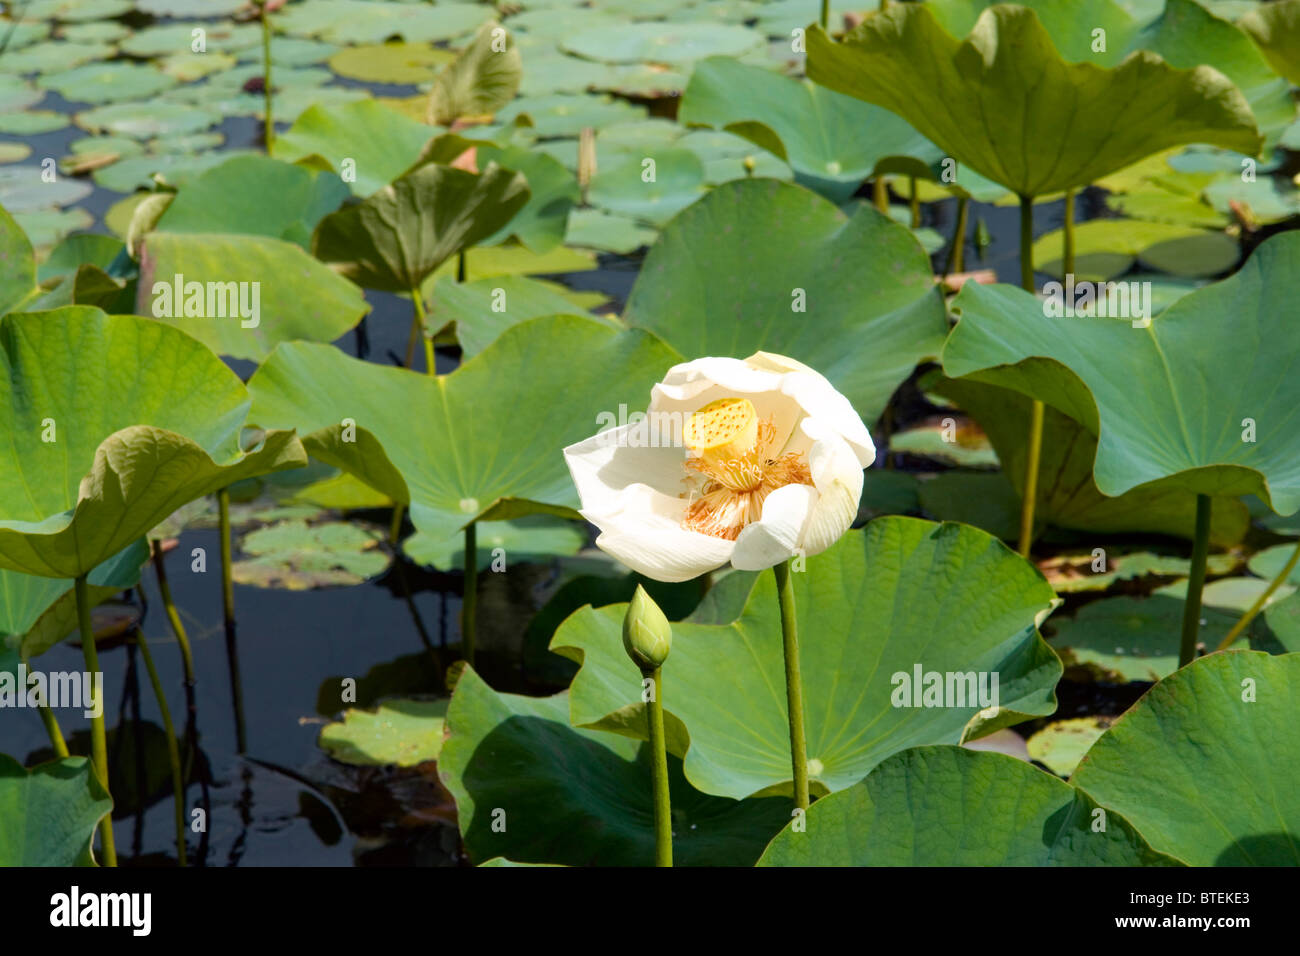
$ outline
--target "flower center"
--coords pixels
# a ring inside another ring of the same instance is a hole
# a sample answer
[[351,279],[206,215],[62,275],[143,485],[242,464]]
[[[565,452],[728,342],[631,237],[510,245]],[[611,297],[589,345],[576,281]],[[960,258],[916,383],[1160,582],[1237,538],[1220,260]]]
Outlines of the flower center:
[[776,432],[772,422],[759,420],[753,404],[746,398],[726,398],[713,401],[692,414],[683,431],[684,444],[692,455],[684,462],[687,470],[698,475],[686,495],[691,500],[682,524],[684,528],[733,541],[745,526],[761,517],[763,502],[772,491],[789,484],[813,484],[807,464],[800,455],[794,453],[773,457]]

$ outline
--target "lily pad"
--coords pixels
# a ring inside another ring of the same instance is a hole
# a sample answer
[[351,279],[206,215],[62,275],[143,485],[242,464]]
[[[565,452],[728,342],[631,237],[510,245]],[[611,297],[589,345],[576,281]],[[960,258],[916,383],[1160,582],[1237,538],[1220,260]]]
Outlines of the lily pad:
[[1229,79],[1209,67],[1178,70],[1150,52],[1137,52],[1112,69],[1065,61],[1033,9],[1001,4],[984,10],[965,40],[949,35],[926,4],[899,4],[870,17],[837,44],[816,26],[808,34],[808,76],[833,90],[873,102],[901,116],[960,163],[1022,196],[1039,196],[1086,184],[1163,148],[1184,143],[1208,143],[1255,154],[1261,141],[1249,104]]
[[[466,670],[459,679],[446,719],[447,735],[439,761],[439,777],[455,798],[461,836],[472,860],[485,860],[503,855],[520,862],[623,866],[648,865],[654,860],[654,829],[647,747],[624,737],[570,727],[568,693],[542,699],[494,692],[473,670]],[[674,833],[674,862],[678,865],[752,865],[768,840],[789,817],[789,801],[778,799],[731,800],[699,793],[682,777],[680,760],[668,758]],[[665,681],[667,700],[672,700],[672,684]],[[636,669],[624,658],[625,665],[637,679]]]
[[367,196],[384,187],[416,163],[423,149],[436,131],[370,99],[353,103],[329,106],[317,105],[306,109],[288,130],[275,136],[273,156],[291,162],[302,162],[318,156],[325,168],[343,173],[344,161],[351,161],[343,181],[348,182],[356,195]]
[[42,166],[11,166],[0,170],[0,204],[12,214],[75,204],[91,194],[92,189],[88,183],[71,178],[57,178],[52,181],[46,181]]
[[652,244],[658,236],[658,232],[637,222],[634,218],[610,213],[604,210],[587,208],[575,210],[570,213],[565,241],[570,245],[628,255]]
[[328,58],[329,68],[341,76],[369,83],[404,84],[426,83],[432,80],[438,68],[453,59],[453,54],[426,43],[402,43],[398,42],[345,47]]
[[[807,574],[792,574],[800,631],[818,638],[800,643],[806,710],[810,781],[825,792],[851,786],[889,755],[919,743],[954,743],[983,736],[1032,714],[1051,713],[1060,665],[1033,625],[1054,599],[1050,588],[1034,568],[987,534],[967,526],[882,516],[861,532],[851,531],[827,551],[807,559]],[[666,725],[669,749],[684,757],[687,779],[706,792],[737,797],[789,788],[790,758],[779,617],[772,575],[758,575],[739,616],[723,615],[728,624],[696,623],[709,615],[715,589],[691,618],[674,626],[674,651],[664,665]],[[571,719],[574,725],[642,736],[644,725],[636,670],[628,667],[620,636],[625,604],[576,612],[556,633],[550,649],[583,664],[572,686]],[[985,676],[984,699],[991,701],[991,674],[1000,675],[997,705],[978,702],[975,685],[952,678],[953,696],[944,698],[943,673]],[[938,707],[921,706],[926,674],[939,675]]]
[[69,69],[98,61],[106,60],[114,55],[115,49],[109,42],[79,42],[59,40],[37,43],[18,50],[7,50],[0,60],[0,70],[8,73],[39,74],[57,70]]
[[220,114],[196,107],[164,102],[152,101],[139,103],[120,103],[102,106],[77,114],[75,118],[77,124],[91,132],[106,132],[143,139],[184,134],[206,129],[221,121]]
[[1027,744],[1029,756],[1059,776],[1068,778],[1075,770],[1079,762],[1095,742],[1111,724],[1112,719],[1104,716],[1066,719],[1048,724],[1029,738]]
[[[196,25],[179,23],[147,26],[139,30],[120,44],[121,52],[144,59],[164,56],[185,51],[194,52]],[[259,24],[236,24],[228,22],[215,21],[202,25],[205,53],[236,54],[240,51],[258,46],[261,42],[261,29]]]
[[301,519],[281,521],[252,531],[240,538],[239,550],[250,557],[233,563],[233,577],[237,582],[262,587],[300,591],[319,587],[356,585],[381,573],[391,564],[388,554],[377,547],[383,539],[378,533],[348,522],[330,522],[309,525]]
[[[285,343],[260,367],[249,385],[255,397],[252,417],[265,428],[288,421],[304,435],[313,457],[350,472],[398,502],[408,503],[415,528],[439,538],[451,535],[473,520],[506,520],[534,512],[573,517],[578,500],[562,457],[554,451],[589,435],[600,411],[624,404],[641,408],[650,388],[681,357],[653,337],[636,330],[618,331],[601,322],[572,315],[530,320],[506,330],[493,344],[448,375],[434,377],[356,360],[331,347],[300,343]],[[578,363],[536,361],[536,356],[550,354],[559,342],[569,354],[584,356]],[[344,418],[356,425],[350,436]],[[425,410],[413,417],[406,409]]]
[[130,11],[133,5],[133,0],[32,0],[23,6],[22,17],[37,20],[45,19],[68,22],[105,19],[119,16]]
[[[817,369],[848,397],[865,420],[874,422],[895,390],[922,359],[938,353],[947,325],[941,298],[935,289],[928,258],[909,232],[862,203],[848,215],[818,195],[796,185],[766,180],[743,180],[719,186],[669,224],[649,252],[627,302],[626,321],[653,330],[684,355],[746,355],[762,350],[788,355]],[[872,342],[872,360],[866,363],[844,344],[852,339]]]
[[161,17],[170,17],[178,19],[220,17],[233,13],[247,5],[247,0],[135,0],[136,8],[142,12]]
[[[957,747],[924,746],[910,749],[888,759],[859,784],[818,801],[809,808],[802,833],[790,825],[774,838],[758,863],[765,866],[1177,866],[1178,862],[1154,850],[1133,825],[1117,814],[1106,814],[1107,826],[1098,832],[1093,825],[1101,811],[1092,796],[1022,761],[1003,754],[976,752]],[[990,813],[990,808],[1015,807],[1015,812]]]
[[610,124],[634,121],[645,117],[645,111],[625,101],[606,96],[590,95],[554,94],[545,96],[517,98],[496,113],[497,122],[511,123],[521,116],[526,116],[532,121],[533,131],[538,137],[578,136],[584,126],[598,129]]
[[845,203],[864,180],[872,176],[882,158],[893,156],[912,156],[923,166],[939,160],[939,150],[901,118],[879,107],[811,83],[780,76],[762,67],[751,66],[726,57],[713,57],[696,64],[679,110],[678,120],[687,125],[704,125],[733,131],[790,163],[798,182],[837,203]]
[[632,22],[582,30],[561,40],[562,49],[587,59],[617,63],[653,62],[673,64],[686,63],[716,55],[737,56],[759,48],[763,42],[762,34],[741,25],[685,22]]
[[47,74],[40,78],[39,86],[56,91],[67,100],[95,104],[109,103],[149,98],[176,85],[177,80],[151,65],[120,61],[75,67],[62,72]]
[[642,158],[634,158],[611,169],[598,171],[589,188],[588,200],[594,206],[662,227],[683,209],[704,195],[705,185],[704,168],[698,157],[688,150],[672,147],[658,150]]
[[1274,638],[1286,652],[1300,651],[1300,598],[1294,595],[1273,603],[1265,609],[1264,614],[1268,627]]
[[322,219],[313,235],[312,254],[363,288],[400,292],[417,291],[427,277],[458,252],[483,241],[511,221],[527,202],[531,194],[523,176],[490,163],[481,174],[432,163],[411,170],[361,203],[348,206]]
[[1296,400],[1279,382],[1293,381],[1292,366],[1300,360],[1300,341],[1293,333],[1287,288],[1300,269],[1300,234],[1284,233],[1263,242],[1236,275],[1185,296],[1143,328],[1134,328],[1131,320],[1099,317],[1052,318],[1039,299],[1012,286],[966,283],[953,305],[962,318],[944,348],[943,362],[946,374],[999,384],[1045,401],[1099,436],[1093,476],[1101,493],[1115,496],[1160,478],[1195,493],[1224,496],[1255,494],[1281,515],[1300,510],[1300,452],[1291,445],[1289,423]]
[[264,236],[206,233],[173,233],[157,230],[146,235],[140,254],[137,312],[175,327],[200,340],[218,354],[261,361],[281,342],[299,339],[330,342],[355,326],[370,308],[359,289],[293,244]]
[[998,466],[998,458],[987,438],[978,427],[973,427],[968,423],[954,423],[951,429],[943,422],[925,425],[893,434],[889,440],[890,453],[904,453],[941,460],[961,467],[982,468],[994,468]]
[[70,757],[42,764],[29,771],[11,757],[0,753],[0,865],[16,867],[56,866],[95,866],[91,848],[95,828],[100,820],[112,810],[113,802],[98,780],[89,761],[83,757]]
[[344,712],[342,721],[326,725],[319,736],[318,745],[334,759],[355,766],[390,766],[413,767],[425,762],[437,760],[442,748],[445,718],[449,701],[445,699],[430,701],[400,699],[383,702],[374,710],[350,709]]
[[[136,317],[108,316],[96,309],[79,306],[32,314],[0,317],[0,406],[12,428],[8,453],[0,461],[0,567],[57,578],[76,578],[123,549],[183,504],[248,476],[300,466],[307,460],[298,441],[288,432],[267,433],[251,452],[241,450],[239,438],[248,399],[242,382],[198,341],[159,322]],[[124,391],[115,370],[129,367],[139,371],[132,387]]]
[[31,110],[26,112],[0,115],[0,133],[24,136],[32,136],[65,128],[70,124],[70,119],[66,114],[51,110]]
[[396,36],[414,42],[452,39],[470,33],[491,15],[491,11],[480,4],[441,2],[436,5],[396,2],[392,0],[309,0],[291,5],[276,14],[276,28],[292,35],[316,37],[327,42],[342,44],[379,43]]
[[[557,556],[576,554],[588,541],[586,530],[577,523],[546,515],[530,515],[506,521],[487,521],[477,524],[476,539],[477,564],[480,570],[489,568],[500,559],[507,569],[515,564],[533,561],[548,562]],[[435,537],[418,531],[403,542],[403,550],[416,563],[442,570],[464,569],[465,550],[463,539],[454,537]]]
[[1293,796],[1300,788],[1300,736],[1279,730],[1295,725],[1300,694],[1300,655],[1275,656],[1255,651],[1226,651],[1196,660],[1158,683],[1101,737],[1083,760],[1070,781],[1130,820],[1156,849],[1196,866],[1295,865],[1300,862],[1300,808]]
[[[1075,280],[1104,281],[1126,273],[1136,260],[1153,269],[1180,276],[1211,276],[1228,271],[1236,265],[1240,257],[1239,243],[1222,232],[1171,223],[1124,219],[1094,219],[1075,227]],[[1037,271],[1058,276],[1063,272],[1063,230],[1055,230],[1035,240],[1032,252]]]
[[521,147],[500,148],[492,146],[479,146],[477,150],[477,163],[481,167],[494,162],[505,169],[524,175],[529,192],[529,199],[517,213],[491,235],[481,240],[482,245],[493,245],[513,237],[535,252],[544,253],[556,247],[564,240],[571,209],[580,202],[581,194],[576,178],[559,162],[546,154]]

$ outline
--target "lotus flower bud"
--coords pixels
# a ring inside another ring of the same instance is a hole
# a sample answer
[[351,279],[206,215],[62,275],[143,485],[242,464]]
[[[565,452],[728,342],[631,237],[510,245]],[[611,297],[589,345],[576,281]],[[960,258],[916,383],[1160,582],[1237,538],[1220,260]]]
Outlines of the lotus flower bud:
[[668,656],[671,646],[671,626],[660,608],[639,584],[630,603],[623,624],[623,641],[626,652],[635,664],[643,670],[652,670],[661,666]]

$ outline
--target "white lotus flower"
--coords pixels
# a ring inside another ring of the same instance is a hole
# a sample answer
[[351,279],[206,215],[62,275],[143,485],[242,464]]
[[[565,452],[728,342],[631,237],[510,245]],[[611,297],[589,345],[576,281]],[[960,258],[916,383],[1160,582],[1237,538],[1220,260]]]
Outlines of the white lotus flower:
[[848,530],[857,513],[865,469],[876,457],[868,430],[847,399],[816,371],[786,356],[760,352],[747,359],[708,357],[674,366],[653,390],[646,418],[610,428],[563,450],[582,502],[581,514],[601,531],[596,545],[629,567],[652,579],[670,582],[685,581],[729,563],[741,570],[759,570],[774,566],[799,552],[810,556],[826,549]]

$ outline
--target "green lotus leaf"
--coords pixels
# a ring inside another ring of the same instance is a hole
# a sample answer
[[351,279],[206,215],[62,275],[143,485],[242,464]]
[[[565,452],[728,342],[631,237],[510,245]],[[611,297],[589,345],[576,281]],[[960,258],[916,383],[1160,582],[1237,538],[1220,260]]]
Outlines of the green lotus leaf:
[[114,62],[79,66],[62,72],[47,74],[40,78],[39,86],[56,91],[67,100],[99,104],[147,98],[176,85],[177,81],[151,65],[134,63],[129,61]]
[[0,866],[13,867],[53,866],[95,866],[91,847],[94,831],[101,818],[112,811],[113,802],[96,777],[88,760],[83,757],[70,757],[42,764],[29,771],[13,758],[0,753]]
[[1262,4],[1241,18],[1238,24],[1254,40],[1276,72],[1296,85],[1300,85],[1300,0],[1280,0],[1274,3]]
[[[134,317],[106,315],[96,309],[78,306],[40,313],[0,317],[0,409],[13,437],[0,461],[0,567],[49,577],[76,578],[116,554],[182,505],[246,477],[303,465],[306,461],[299,441],[289,432],[267,433],[257,448],[244,454],[238,441],[249,399],[239,379],[198,341],[162,323]],[[131,388],[124,388],[119,373],[124,367],[135,370]]]
[[26,18],[38,20],[47,19],[65,22],[74,22],[112,18],[129,12],[134,5],[132,0],[31,0],[22,8],[21,15]]
[[1293,866],[1300,863],[1300,806],[1294,796],[1300,789],[1300,736],[1284,730],[1296,726],[1300,696],[1300,654],[1271,655],[1257,651],[1226,651],[1198,659],[1158,683],[1108,729],[1086,755],[1070,781],[1133,822],[1155,849],[1197,866]]
[[104,132],[145,139],[196,132],[216,125],[221,119],[220,112],[164,101],[118,103],[99,107],[76,114],[76,123],[92,133]]
[[539,137],[578,136],[584,127],[599,129],[611,124],[628,122],[646,118],[644,110],[625,101],[606,96],[588,95],[553,94],[544,96],[518,98],[497,112],[496,119],[499,123],[511,123],[521,116],[525,116],[532,121],[534,134]]
[[5,208],[0,204],[0,315],[12,311],[21,304],[37,294],[37,274],[34,250],[26,234]]
[[1204,194],[1205,200],[1217,211],[1226,218],[1233,212],[1234,205],[1239,205],[1247,217],[1265,225],[1283,221],[1300,214],[1300,190],[1282,177],[1260,177],[1251,182],[1246,182],[1237,174],[1227,174],[1208,186]]
[[[874,422],[895,390],[924,358],[937,354],[947,327],[941,298],[934,286],[928,258],[907,230],[861,203],[848,215],[818,195],[796,185],[766,180],[745,180],[722,185],[671,221],[648,254],[627,302],[626,321],[652,330],[684,355],[729,355],[741,357],[763,350],[788,355],[817,369],[848,397],[865,420]],[[870,361],[844,344],[852,339],[871,342]]]
[[[467,358],[481,352],[507,328],[537,317],[560,314],[581,314],[572,293],[562,286],[520,276],[503,276],[466,282],[439,281],[435,284],[430,309],[434,326],[446,323],[455,323],[455,338]],[[614,319],[607,319],[611,327],[620,327]]]
[[[194,24],[175,23],[148,26],[138,30],[120,44],[120,51],[139,58],[152,58],[192,49]],[[240,51],[258,47],[262,39],[260,25],[254,23],[238,24],[228,21],[217,21],[204,24],[206,53],[236,54]]]
[[[459,678],[446,719],[447,736],[439,759],[439,777],[455,798],[460,832],[472,860],[505,856],[521,862],[627,866],[650,865],[655,857],[648,748],[625,737],[570,727],[568,693],[541,699],[495,692],[471,669]],[[731,800],[699,793],[682,777],[680,760],[668,757],[674,831],[674,862],[678,865],[752,865],[768,840],[789,818],[788,799]],[[633,684],[640,676],[625,656],[623,663]],[[673,701],[675,685],[665,680],[665,700]],[[504,812],[505,826],[494,825]]]
[[380,43],[392,36],[400,36],[408,42],[443,40],[455,38],[473,32],[492,12],[481,4],[439,2],[436,6],[420,3],[390,2],[386,0],[311,0],[309,2],[292,4],[275,15],[276,28],[290,34],[316,37],[327,42],[343,44]]
[[[369,83],[402,84],[428,83],[435,75],[435,69],[451,61],[455,57],[452,52],[424,43],[393,42],[347,47],[328,57],[329,68],[341,76]],[[280,59],[273,49],[273,60],[279,64]]]
[[713,57],[696,64],[677,115],[683,124],[710,126],[734,132],[789,162],[798,182],[838,204],[847,201],[862,182],[873,175],[882,158],[893,156],[910,156],[927,166],[939,159],[939,151],[905,121],[879,107],[811,83],[783,77],[761,67],[748,65],[728,57]]
[[[1191,540],[1195,534],[1196,493],[1168,482],[1153,483],[1111,498],[1101,493],[1092,475],[1098,440],[1081,424],[1054,408],[1045,409],[1036,520],[1060,528],[1103,533],[1143,532],[1174,535]],[[942,379],[931,386],[937,393],[953,400],[978,421],[993,444],[1017,502],[1023,491],[1032,400],[1015,391],[970,380]],[[1216,497],[1211,514],[1210,540],[1217,545],[1227,546],[1239,543],[1249,527],[1248,509],[1237,497]],[[1012,526],[1018,535],[1018,506],[1014,507]],[[946,518],[957,518],[953,513],[936,512]]]
[[483,167],[495,163],[506,169],[518,172],[525,178],[529,193],[529,199],[517,213],[491,235],[480,241],[485,245],[493,245],[513,237],[535,252],[544,253],[560,245],[565,238],[570,210],[581,201],[581,193],[575,176],[558,161],[543,153],[517,146],[504,149],[493,146],[479,146],[477,150],[477,165]]
[[298,591],[321,587],[356,585],[381,574],[390,564],[389,554],[378,547],[382,539],[378,532],[349,522],[337,521],[309,525],[303,519],[289,519],[255,529],[241,538],[237,547],[246,557],[233,564],[233,579],[240,583],[260,587]]
[[313,235],[312,247],[314,255],[363,288],[403,292],[419,289],[424,280],[453,255],[483,240],[510,221],[527,202],[530,194],[524,176],[490,163],[481,174],[433,163],[414,169],[359,204],[348,206],[322,219]]
[[97,266],[105,271],[110,270],[124,250],[124,243],[115,237],[96,234],[81,234],[68,237],[55,246],[37,270],[37,280],[44,284],[50,280],[74,274],[80,266],[88,264]]
[[816,26],[808,34],[808,76],[818,84],[877,104],[899,115],[956,160],[1022,196],[1039,196],[1085,185],[1160,149],[1184,143],[1211,143],[1254,155],[1262,142],[1248,103],[1231,81],[1210,67],[1178,70],[1151,53],[1138,51],[1110,70],[1088,62],[1068,63],[1032,9],[1000,4],[982,12],[969,36],[960,40],[947,33],[927,4],[900,4],[871,16],[837,44]]
[[[559,449],[596,432],[602,410],[644,406],[650,388],[681,357],[652,336],[636,330],[620,331],[594,319],[554,315],[510,327],[485,350],[448,375],[434,377],[356,360],[331,347],[300,343],[283,343],[249,381],[255,399],[251,419],[263,427],[297,427],[313,457],[353,474],[398,502],[408,503],[416,529],[442,539],[475,520],[503,520],[537,512],[573,517],[578,501]],[[582,362],[541,361],[538,356],[559,354],[560,342],[565,353],[582,356]],[[355,425],[355,436],[348,430],[345,419]]]
[[[1154,850],[1133,825],[1116,813],[1102,810],[1090,795],[1014,757],[947,746],[921,746],[884,760],[863,782],[818,801],[808,809],[803,833],[788,826],[772,840],[759,862],[759,866],[1178,866],[1179,862]],[[1093,824],[1103,818],[1107,826],[1098,832]]]
[[339,105],[315,105],[305,110],[288,130],[275,136],[273,156],[297,163],[317,156],[325,167],[343,173],[345,161],[352,161],[344,179],[358,196],[368,196],[387,185],[417,162],[423,149],[436,131],[370,99]]
[[219,354],[261,361],[281,342],[295,340],[332,341],[357,324],[369,308],[361,291],[292,243],[262,236],[154,231],[145,236],[140,254],[137,312],[185,331]]
[[1256,494],[1280,515],[1300,510],[1300,457],[1289,425],[1297,400],[1287,386],[1300,359],[1300,339],[1294,334],[1289,289],[1300,269],[1300,234],[1284,233],[1263,242],[1236,275],[1186,295],[1144,327],[1134,328],[1132,320],[1101,317],[1050,317],[1041,300],[1013,286],[966,284],[952,306],[962,318],[943,349],[945,373],[1001,385],[1047,402],[1099,436],[1093,475],[1100,492],[1113,497],[1160,478],[1199,494],[1226,496]]
[[[1088,666],[1100,672],[1104,679],[1115,681],[1158,681],[1177,670],[1184,601],[1166,594],[1154,594],[1147,597],[1121,596],[1092,602],[1084,606],[1071,618],[1050,618],[1048,626],[1056,632],[1049,641],[1068,662]],[[1240,617],[1239,613],[1206,606],[1201,609],[1200,640],[1208,647],[1215,648]]]
[[1025,743],[1031,759],[1042,764],[1059,776],[1068,778],[1091,746],[1111,724],[1112,718],[1100,716],[1060,720],[1050,723],[1034,734]]
[[[1295,544],[1288,542],[1259,551],[1250,558],[1248,566],[1253,574],[1270,581],[1279,575],[1295,551]],[[1300,565],[1296,565],[1285,580],[1292,585],[1300,586]]]
[[[511,35],[494,21],[488,21],[481,26],[474,38],[436,77],[430,95],[428,107],[430,121],[447,127],[460,118],[491,115],[511,101],[518,91],[522,73],[522,60]],[[504,48],[497,51],[494,33],[499,29],[504,41]]]
[[[324,62],[340,51],[340,46],[309,39],[277,35],[272,38],[271,45],[272,64],[290,66],[304,66]],[[263,57],[263,49],[259,45],[238,50],[236,54],[240,61],[261,61]]]
[[73,179],[63,178],[50,182],[43,181],[41,166],[11,166],[0,170],[0,205],[12,213],[22,213],[72,205],[79,202],[91,193],[92,189],[88,183]]
[[424,762],[437,760],[442,749],[444,720],[449,705],[446,699],[430,701],[400,699],[383,702],[373,711],[350,709],[344,712],[342,721],[325,725],[320,734],[317,744],[334,759],[355,766],[389,766],[412,767]]
[[[641,225],[634,218],[610,213],[604,210],[588,208],[570,211],[565,240],[569,245],[628,255],[652,244],[659,234],[655,229]],[[705,172],[707,182],[708,176],[708,167],[706,163]]]
[[683,209],[699,199],[705,191],[705,173],[703,165],[693,152],[682,148],[670,147],[658,150],[644,157],[631,158],[615,167],[598,171],[589,188],[588,199],[593,206],[661,227]]
[[[31,659],[43,653],[77,629],[78,623],[73,580],[49,578],[0,569],[0,649],[4,646],[3,635],[9,634],[17,652],[23,659]],[[142,540],[133,543],[90,572],[88,593],[93,607],[139,584],[141,566],[149,559],[148,545]]]
[[1293,595],[1272,604],[1265,609],[1264,614],[1267,625],[1274,638],[1284,651],[1293,653],[1300,650],[1300,596]]
[[135,7],[142,12],[157,16],[170,17],[181,19],[219,17],[234,13],[241,7],[246,5],[246,0],[135,0]]
[[221,233],[265,236],[305,245],[319,220],[339,207],[350,194],[349,188],[333,173],[312,170],[267,157],[250,155],[232,158],[204,172],[181,188],[157,223],[157,229],[170,233]]
[[93,225],[94,219],[85,209],[78,207],[64,209],[45,208],[26,211],[15,211],[14,220],[27,235],[38,250],[52,245],[70,233],[89,228]]
[[[807,559],[807,573],[793,575],[801,643],[810,782],[824,790],[838,790],[857,782],[888,755],[921,743],[952,743],[985,735],[1032,714],[1051,713],[1061,664],[1035,630],[1035,618],[1050,607],[1054,593],[1039,573],[996,540],[972,527],[885,516],[845,536],[827,552]],[[666,687],[665,710],[669,748],[684,757],[687,779],[704,791],[738,798],[789,787],[790,763],[779,615],[772,575],[763,574],[744,592],[742,578],[735,585],[747,598],[738,616],[719,617],[709,606],[716,587],[697,612],[674,627],[674,649],[663,668]],[[642,736],[644,721],[636,670],[628,667],[620,636],[624,604],[574,613],[556,633],[550,649],[583,664],[571,688],[572,724]],[[983,706],[954,685],[950,706],[920,707],[923,676],[909,692],[917,669],[924,674],[998,674],[998,710],[980,715]]]
[[[1075,227],[1075,275],[1077,280],[1105,281],[1128,272],[1135,260],[1152,269],[1186,277],[1211,276],[1231,270],[1241,257],[1238,242],[1220,231],[1164,222],[1106,218],[1090,220]],[[1058,276],[1063,272],[1063,230],[1056,230],[1040,237],[1033,243],[1032,252],[1037,271]]]
[[561,48],[570,53],[592,60],[617,63],[651,62],[673,64],[685,64],[714,55],[738,56],[760,47],[763,42],[762,34],[743,26],[732,24],[641,22],[623,22],[584,29],[561,39]]

